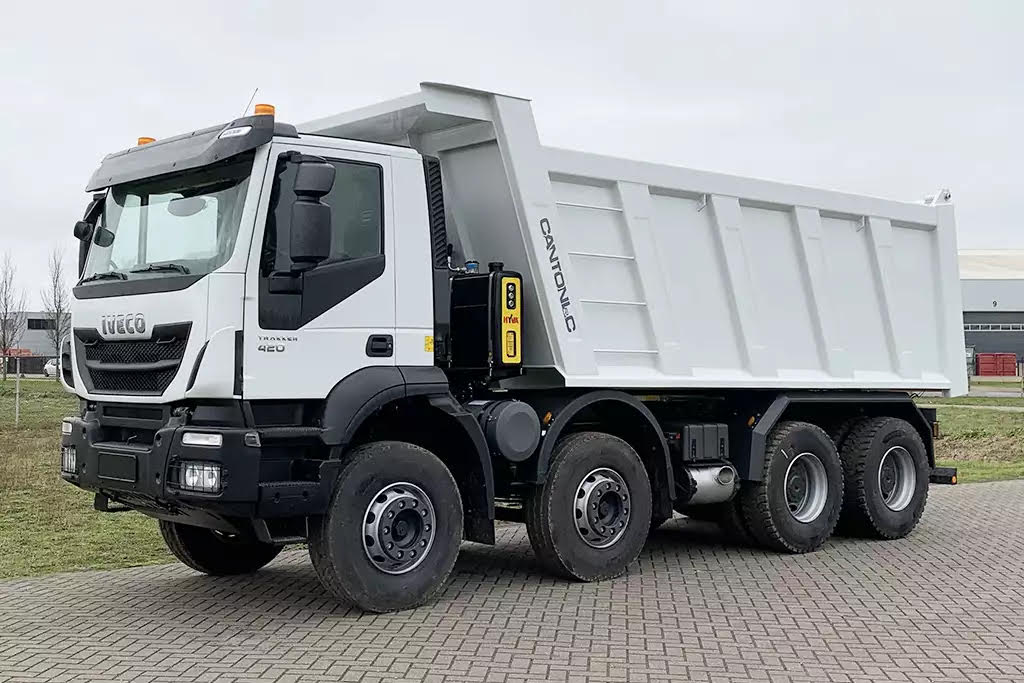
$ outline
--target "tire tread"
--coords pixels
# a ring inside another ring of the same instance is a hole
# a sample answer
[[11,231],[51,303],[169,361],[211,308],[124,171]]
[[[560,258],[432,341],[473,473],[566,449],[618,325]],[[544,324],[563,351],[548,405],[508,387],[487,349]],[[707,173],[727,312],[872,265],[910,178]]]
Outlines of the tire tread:
[[[605,564],[606,570],[583,576],[569,568],[569,564],[558,549],[551,532],[552,525],[551,496],[547,493],[556,489],[565,469],[559,466],[570,453],[594,441],[610,439],[620,442],[628,448],[643,469],[643,462],[629,444],[615,436],[601,432],[589,431],[574,433],[561,438],[555,446],[548,472],[549,478],[543,485],[535,486],[524,502],[524,514],[529,538],[536,557],[544,569],[555,575],[574,580],[597,581],[613,578],[626,572],[629,562],[621,567]],[[651,528],[649,517],[647,527],[643,532],[645,539]],[[637,494],[633,492],[634,500]]]
[[[166,520],[160,520],[159,525],[161,535],[172,555],[182,563],[199,572],[215,576],[234,575],[255,572],[274,559],[283,548],[253,541],[250,545],[225,546],[230,548],[230,553],[208,553],[205,559],[199,548],[191,546],[182,533],[181,524]],[[194,537],[197,542],[204,537],[200,535]],[[196,527],[199,532],[207,530]],[[211,546],[214,539],[211,535]]]
[[[394,612],[414,608],[433,601],[442,592],[453,569],[458,553],[455,553],[450,564],[443,568],[436,585],[413,601],[396,606],[371,605],[361,601],[352,593],[341,579],[339,570],[330,551],[329,516],[325,515],[310,521],[308,550],[313,568],[323,587],[336,598],[345,602],[376,613]],[[367,461],[377,458],[397,444],[422,451],[423,455],[437,460],[446,475],[457,504],[461,505],[458,486],[450,471],[433,453],[413,444],[393,441],[378,441],[359,446],[345,455],[345,462],[337,476],[338,481],[344,481],[353,470]],[[460,524],[457,537],[461,540],[463,531]],[[352,551],[362,552],[361,548]]]
[[[874,441],[879,433],[889,428],[892,423],[903,423],[906,431],[924,453],[925,447],[916,430],[906,421],[892,417],[876,417],[862,420],[852,428],[844,442],[844,447],[840,454],[844,477],[844,495],[840,526],[842,532],[849,535],[873,537],[888,540],[893,540],[906,534],[894,533],[878,523],[871,515],[866,490],[866,481],[864,475],[867,464],[867,456]],[[923,503],[917,507],[911,528],[917,525],[924,510],[929,488],[925,487]]]
[[798,421],[785,421],[779,423],[772,431],[766,446],[761,481],[754,485],[748,485],[741,492],[740,507],[743,526],[753,540],[761,546],[783,552],[798,554],[810,552],[818,548],[832,533],[838,520],[838,509],[832,513],[832,521],[820,542],[804,546],[798,545],[785,538],[778,528],[771,516],[768,481],[770,468],[775,454],[784,440],[797,430],[806,429],[816,432],[827,441],[831,442],[831,438],[823,429],[811,423]]

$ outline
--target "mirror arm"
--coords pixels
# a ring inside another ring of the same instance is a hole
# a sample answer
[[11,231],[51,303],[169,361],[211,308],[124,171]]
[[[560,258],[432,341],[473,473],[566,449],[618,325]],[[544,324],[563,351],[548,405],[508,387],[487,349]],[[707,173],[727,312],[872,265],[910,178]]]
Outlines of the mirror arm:
[[268,288],[268,292],[274,294],[301,294],[303,290],[304,279],[302,271],[296,271],[275,271],[271,272],[267,279]]

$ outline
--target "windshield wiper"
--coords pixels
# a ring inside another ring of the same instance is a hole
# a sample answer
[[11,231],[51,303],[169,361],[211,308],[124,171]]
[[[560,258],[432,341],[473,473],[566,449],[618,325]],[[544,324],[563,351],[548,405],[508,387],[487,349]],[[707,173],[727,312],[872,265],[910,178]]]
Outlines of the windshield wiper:
[[107,271],[105,272],[99,272],[83,279],[80,283],[113,278],[113,279],[128,280],[127,275],[118,271]]
[[190,269],[183,265],[175,263],[160,263],[158,264],[150,264],[145,267],[128,271],[132,273],[163,271],[173,270],[185,274],[190,274]]

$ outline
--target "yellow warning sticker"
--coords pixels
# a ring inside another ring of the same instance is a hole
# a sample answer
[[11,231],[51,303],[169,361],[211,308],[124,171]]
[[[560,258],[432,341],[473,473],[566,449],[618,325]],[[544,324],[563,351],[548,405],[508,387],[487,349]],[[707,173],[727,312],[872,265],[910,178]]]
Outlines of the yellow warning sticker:
[[424,352],[434,352],[434,337],[431,335],[426,335],[424,339]]
[[501,330],[501,359],[503,364],[521,364],[521,282],[519,277],[502,277],[501,286],[503,293]]

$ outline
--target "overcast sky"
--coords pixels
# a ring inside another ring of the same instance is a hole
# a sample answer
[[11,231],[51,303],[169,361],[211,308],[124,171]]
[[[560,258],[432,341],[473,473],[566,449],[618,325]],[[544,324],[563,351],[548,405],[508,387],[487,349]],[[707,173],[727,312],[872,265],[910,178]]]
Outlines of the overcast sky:
[[1,250],[10,249],[18,260],[20,281],[37,307],[49,249],[63,244],[71,271],[77,246],[70,232],[87,202],[84,184],[104,154],[131,145],[139,135],[168,136],[238,117],[256,86],[259,100],[276,104],[278,120],[298,123],[413,91],[424,80],[450,82],[532,98],[543,144],[910,200],[949,186],[954,195],[961,248],[1024,247],[1021,201],[1024,183],[1024,1],[804,2],[568,2],[546,1],[480,2],[178,2],[7,3],[0,27],[0,130],[3,137]]

